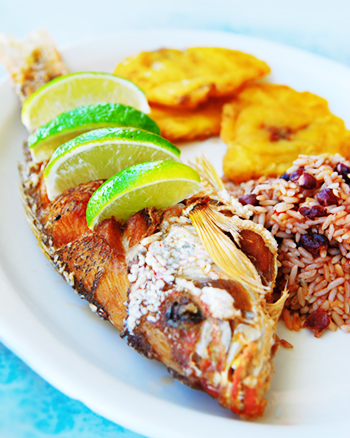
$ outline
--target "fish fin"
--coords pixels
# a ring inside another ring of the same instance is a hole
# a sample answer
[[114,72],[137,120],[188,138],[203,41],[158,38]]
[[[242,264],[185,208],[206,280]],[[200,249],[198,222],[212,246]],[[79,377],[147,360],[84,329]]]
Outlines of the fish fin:
[[284,306],[284,304],[289,294],[289,290],[285,287],[280,298],[275,302],[273,303],[267,303],[266,305],[266,309],[271,318],[277,322],[280,316]]
[[235,198],[229,194],[214,167],[214,166],[206,157],[202,156],[203,157],[196,158],[196,162],[193,166],[201,176],[202,183],[207,194],[211,196],[223,205],[218,210],[229,210],[233,214],[237,215],[242,218],[249,219],[253,214],[253,212],[249,210],[249,206],[243,205]]
[[233,238],[236,244],[240,247],[240,238],[241,240],[240,232],[239,228],[234,224],[231,221],[229,217],[225,216],[222,214],[213,209],[208,209],[206,214],[209,216],[212,221],[218,225],[221,230],[225,232],[229,232]]
[[196,229],[201,240],[209,254],[217,265],[230,277],[239,281],[245,286],[257,293],[261,294],[265,294],[268,288],[263,285],[259,276],[254,266],[250,260],[220,228],[215,222],[211,214],[210,207],[201,207],[193,210],[189,215],[192,223]]
[[52,260],[53,254],[53,250],[46,245],[43,240],[43,234],[41,229],[41,225],[36,218],[35,211],[31,208],[29,200],[27,194],[25,193],[24,182],[25,181],[24,172],[25,164],[20,162],[19,167],[19,171],[21,180],[19,186],[21,201],[23,206],[26,219],[33,233],[37,240],[38,245],[48,260],[55,266]]
[[203,155],[202,157],[197,157],[196,159],[196,163],[195,167],[198,172],[201,176],[201,177],[206,179],[215,189],[218,192],[225,190],[223,183],[221,179],[217,173],[212,163]]
[[8,35],[0,34],[0,57],[11,75],[15,85],[15,90],[23,103],[34,91],[54,78],[62,75],[68,73],[68,70],[62,61],[60,56],[56,49],[52,39],[48,33],[44,30],[37,30],[29,34],[23,41]]

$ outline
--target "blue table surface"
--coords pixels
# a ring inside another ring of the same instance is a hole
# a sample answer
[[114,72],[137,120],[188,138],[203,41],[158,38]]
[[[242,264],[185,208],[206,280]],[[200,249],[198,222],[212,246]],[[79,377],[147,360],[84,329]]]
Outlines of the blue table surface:
[[0,343],[0,437],[5,438],[46,438],[50,437],[71,438],[81,437],[88,438],[109,438],[116,437],[135,438],[141,436],[126,429],[94,413],[82,403],[68,397],[57,390],[31,370],[26,364]]
[[[33,29],[44,26],[52,33],[59,47],[70,42],[93,36],[98,36],[118,30],[154,28],[189,28],[209,30],[222,30],[260,37],[302,48],[350,66],[350,33],[347,19],[350,15],[350,6],[339,0],[333,0],[329,6],[325,0],[313,1],[296,0],[285,9],[275,0],[266,0],[263,4],[257,0],[250,0],[243,6],[234,0],[217,0],[214,8],[211,2],[205,1],[188,2],[181,0],[167,5],[159,0],[150,0],[146,3],[137,0],[128,5],[106,0],[99,0],[100,7],[97,11],[93,0],[86,0],[83,12],[80,1],[76,3],[62,0],[54,15],[45,11],[46,3],[42,0],[9,2],[4,0],[0,0],[0,32],[6,32],[21,37]],[[47,383],[0,342],[0,438],[48,438],[52,437],[69,438],[110,438],[115,437],[136,438],[141,436],[118,425],[94,413],[83,404],[66,396]],[[116,13],[123,16],[123,22],[116,25],[115,19]],[[0,66],[0,78],[5,75],[4,69]],[[88,30],[84,24],[87,19],[90,24]],[[62,19],[66,19],[65,28],[62,27]],[[70,9],[69,16],[63,11]],[[102,10],[108,10],[112,13],[106,14]],[[234,10],[235,5],[240,8]]]

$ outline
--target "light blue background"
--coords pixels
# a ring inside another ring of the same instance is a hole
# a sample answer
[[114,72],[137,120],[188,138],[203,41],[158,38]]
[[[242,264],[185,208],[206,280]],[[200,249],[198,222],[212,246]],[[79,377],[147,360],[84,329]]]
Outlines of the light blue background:
[[[9,33],[21,38],[34,29],[44,27],[51,33],[58,47],[87,38],[109,34],[119,30],[162,28],[185,28],[211,30],[222,30],[260,37],[308,50],[350,66],[350,2],[346,0],[319,1],[297,0],[290,1],[272,0],[230,0],[197,1],[177,0],[170,2],[163,0],[134,1],[92,0],[79,1],[61,0],[54,2],[47,0],[28,0],[20,1],[0,0],[0,33]],[[0,438],[7,438],[105,438],[120,437],[131,438],[142,437],[95,414],[82,404],[65,396],[42,379],[4,346],[0,342]],[[0,78],[6,75],[4,69],[0,65]]]

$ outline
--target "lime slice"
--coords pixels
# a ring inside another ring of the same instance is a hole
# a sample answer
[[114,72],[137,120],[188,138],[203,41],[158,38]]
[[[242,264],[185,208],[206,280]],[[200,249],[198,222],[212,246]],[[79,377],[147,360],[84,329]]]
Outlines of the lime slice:
[[48,197],[51,200],[67,189],[92,180],[107,179],[122,169],[134,164],[149,161],[166,160],[179,161],[180,151],[168,141],[157,135],[146,131],[134,128],[103,128],[85,133],[67,142],[56,149],[46,167],[44,173]]
[[107,73],[93,72],[81,72],[64,75],[54,79],[41,87],[28,98],[25,102],[22,111],[22,122],[30,132],[47,123],[53,118],[65,111],[72,109],[78,106],[104,102],[115,103],[120,103],[131,106],[145,113],[151,112],[144,94],[136,85],[129,81]]
[[94,192],[88,203],[86,215],[89,228],[94,229],[99,223],[105,219],[113,216],[118,220],[122,219],[124,221],[137,212],[147,207],[167,208],[193,195],[202,189],[199,174],[192,168],[182,163],[170,161],[158,161],[156,162],[148,162],[134,165],[123,170],[113,176]]
[[49,159],[58,146],[87,131],[105,127],[115,126],[126,126],[140,128],[160,135],[160,130],[156,123],[149,117],[140,111],[132,107],[119,104],[104,103],[100,104],[85,105],[78,107],[60,114],[45,125],[38,128],[33,134],[29,136],[28,143],[34,162],[40,162]]

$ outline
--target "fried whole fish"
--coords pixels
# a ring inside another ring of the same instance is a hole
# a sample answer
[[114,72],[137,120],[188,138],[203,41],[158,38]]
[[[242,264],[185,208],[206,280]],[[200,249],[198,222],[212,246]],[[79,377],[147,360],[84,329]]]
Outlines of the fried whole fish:
[[88,301],[92,310],[114,324],[128,344],[149,358],[157,359],[166,365],[172,375],[191,387],[203,390],[218,400],[220,404],[245,418],[254,418],[262,415],[266,404],[265,396],[273,370],[272,359],[277,347],[274,334],[286,293],[274,305],[269,303],[277,272],[277,245],[270,233],[261,226],[250,221],[248,209],[229,196],[214,170],[204,159],[197,166],[202,177],[203,191],[179,204],[165,210],[145,209],[134,215],[124,224],[112,217],[101,222],[94,232],[86,225],[86,207],[91,195],[104,181],[92,181],[68,190],[50,202],[47,196],[43,175],[46,163],[34,163],[26,150],[26,161],[20,165],[21,193],[27,219],[44,253],[58,271],[80,296]]
[[275,347],[274,334],[285,296],[273,305],[266,303],[273,287],[277,271],[276,243],[268,231],[248,220],[239,218],[237,213],[244,217],[244,209],[230,199],[225,201],[226,191],[219,195],[203,178],[204,192],[166,210],[146,209],[133,216],[123,225],[114,218],[105,219],[94,232],[87,228],[85,214],[87,202],[103,181],[93,181],[68,190],[51,202],[47,198],[41,174],[45,166],[28,162],[21,166],[23,200],[30,224],[43,250],[58,271],[80,296],[89,301],[91,309],[114,324],[128,344],[149,358],[156,359],[165,364],[173,376],[192,387],[203,390],[216,398],[225,407],[245,417],[254,418],[262,415],[266,404],[265,396],[273,370],[272,358]]

